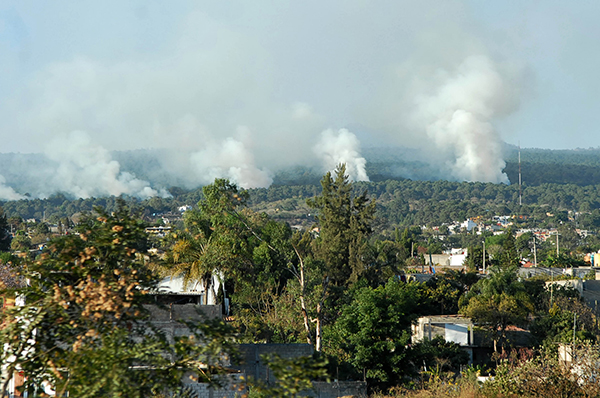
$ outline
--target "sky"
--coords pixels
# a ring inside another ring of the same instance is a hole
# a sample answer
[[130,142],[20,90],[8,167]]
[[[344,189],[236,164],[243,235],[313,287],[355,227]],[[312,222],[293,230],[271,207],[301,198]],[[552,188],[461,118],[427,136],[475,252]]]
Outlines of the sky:
[[[598,51],[600,2],[444,0],[403,1],[273,1],[269,0],[237,1],[49,1],[3,0],[0,4],[0,152],[42,153],[60,163],[63,171],[88,167],[87,160],[99,156],[116,179],[133,180],[135,176],[124,176],[107,151],[161,148],[185,153],[185,163],[169,165],[180,174],[203,174],[189,179],[191,185],[222,175],[248,186],[267,186],[275,168],[320,159],[326,169],[341,161],[352,163],[354,179],[367,179],[359,148],[378,146],[433,147],[458,180],[505,182],[500,142],[529,147],[560,149],[599,147],[600,55]],[[82,144],[97,151],[81,160]]]

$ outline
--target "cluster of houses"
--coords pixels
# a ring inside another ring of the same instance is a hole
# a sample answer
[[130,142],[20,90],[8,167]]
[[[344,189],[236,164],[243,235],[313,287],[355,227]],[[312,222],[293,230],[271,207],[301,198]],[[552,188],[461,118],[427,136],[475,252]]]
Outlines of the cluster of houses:
[[[169,277],[162,280],[154,294],[156,305],[147,306],[153,323],[170,337],[187,333],[186,326],[178,321],[208,318],[227,318],[229,314],[229,302],[222,278],[216,275],[209,281],[184,284],[181,277]],[[458,344],[468,353],[471,364],[483,363],[489,358],[493,349],[488,338],[469,318],[458,315],[431,315],[420,317],[412,327],[412,343],[441,337],[446,341]],[[269,369],[263,364],[259,353],[276,352],[283,357],[292,357],[312,354],[312,347],[305,344],[289,344],[285,345],[269,344],[265,345],[241,345],[240,349],[245,360],[239,363],[225,363],[233,371],[222,387],[217,389],[190,380],[188,387],[199,396],[215,396],[234,397],[237,392],[231,387],[247,377],[269,381]],[[578,291],[589,306],[597,310],[600,297],[600,271],[594,280],[582,280],[581,275],[590,273],[591,268],[570,270],[573,279],[554,281],[548,283],[569,285]],[[436,269],[444,268],[462,270],[468,254],[467,249],[454,249],[442,254],[432,254],[425,258],[429,266],[428,272],[410,275],[415,279],[423,281],[432,277]],[[342,391],[345,395],[366,396],[366,385],[362,382],[339,382],[334,383],[315,383],[313,387],[315,393],[324,398],[338,396]],[[464,222],[448,226],[450,234],[462,229],[479,233],[488,230],[499,234],[512,223],[511,218],[501,216],[494,219],[497,223],[484,225],[476,219],[469,219]],[[181,214],[190,208],[184,206],[179,209],[179,213],[161,215],[164,226],[146,228],[147,233],[163,236],[170,232],[172,223],[181,219]],[[532,342],[529,332],[517,327],[511,327],[508,331],[515,346],[530,346]],[[568,271],[563,269],[521,268],[522,277],[527,277],[539,272],[561,275]],[[556,230],[518,230],[517,234],[533,232],[538,239],[545,240],[556,234]],[[10,377],[11,397],[16,397],[18,385],[24,375],[2,375],[2,381]],[[600,264],[600,253],[592,253],[587,257],[591,265]],[[219,304],[217,296],[220,287],[223,293],[223,301]],[[50,232],[58,233],[58,226],[50,226]],[[588,231],[577,232],[583,234]]]
[[[491,223],[480,218],[482,217],[470,218],[462,222],[456,222],[446,225],[449,234],[455,234],[464,231],[480,234],[484,232],[491,232],[495,235],[503,234],[506,229],[514,225],[514,221],[517,216],[494,216]],[[543,242],[552,237],[556,237],[557,233],[557,228],[551,228],[547,229],[541,228],[528,228],[524,229],[519,229],[515,231],[517,237],[525,233],[530,233],[534,234],[537,240]],[[576,229],[576,231],[583,239],[592,233],[591,231],[582,229]],[[439,233],[441,227],[437,226],[432,229]],[[439,235],[440,240],[444,238],[444,235]],[[421,229],[427,229],[423,225]],[[527,216],[518,216],[522,218]]]
[[[221,319],[228,320],[228,301],[227,294],[218,275],[214,275],[207,285],[202,281],[185,284],[182,277],[168,277],[163,279],[151,295],[155,304],[146,304],[152,326],[161,330],[169,341],[173,342],[175,337],[191,335],[187,322]],[[253,379],[268,383],[274,381],[272,372],[264,361],[263,354],[276,354],[283,358],[290,358],[313,355],[313,346],[308,344],[240,344],[238,348],[241,359],[235,362],[226,356],[221,357],[220,364],[229,371],[220,377],[218,386],[198,382],[191,378],[184,378],[182,382],[190,396],[236,398],[245,387],[248,380]],[[311,395],[323,398],[331,398],[343,396],[350,396],[366,398],[366,383],[362,381],[339,381],[334,382],[316,381],[312,383]],[[7,374],[5,366],[0,366],[0,385],[8,380],[8,398],[28,397],[27,391],[22,395],[18,388],[23,385],[26,375],[22,372]],[[51,385],[43,386],[45,396],[56,396]],[[219,286],[224,290],[224,303],[219,303],[217,297]],[[2,310],[7,306],[20,305],[13,300],[2,301]]]
[[[44,220],[32,219],[34,218],[22,220],[27,228],[21,232],[11,226],[10,234],[13,239],[19,234],[23,234],[30,239],[35,237],[36,227],[39,223],[45,223],[48,228],[48,235],[44,240],[50,239],[50,236],[66,235],[74,232],[72,226],[77,224],[81,221],[82,213],[76,213],[69,219],[72,223],[71,227],[58,223],[49,223]],[[153,213],[147,221],[151,221],[162,225],[158,225],[146,228],[146,232],[150,235],[160,237],[166,236],[172,229],[172,225],[178,222],[182,221],[185,212],[193,208],[189,205],[179,206],[176,212]],[[45,241],[34,243],[30,248],[31,251],[38,251],[43,249],[45,245]]]

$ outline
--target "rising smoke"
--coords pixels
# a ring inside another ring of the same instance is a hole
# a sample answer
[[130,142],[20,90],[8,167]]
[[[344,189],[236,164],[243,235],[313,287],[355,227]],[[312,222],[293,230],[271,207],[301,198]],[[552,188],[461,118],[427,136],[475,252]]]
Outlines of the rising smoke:
[[6,180],[1,174],[0,177],[0,199],[5,200],[16,200],[23,199],[23,196],[19,194],[11,187],[5,185]]
[[[333,170],[339,163],[345,163],[350,178],[356,181],[369,181],[366,169],[366,160],[360,153],[360,142],[355,134],[344,128],[338,130],[326,129],[318,136],[314,134],[319,118],[306,103],[295,103],[282,119],[288,126],[308,124],[288,137],[277,137],[276,133],[254,135],[248,127],[238,126],[235,135],[220,139],[194,117],[184,116],[166,130],[174,133],[171,148],[156,154],[154,161],[167,176],[167,180],[192,188],[210,183],[216,178],[227,178],[245,188],[268,187],[272,182],[273,170],[260,161],[268,158],[275,167],[320,163],[324,171]],[[405,123],[412,129],[426,133],[421,145],[433,144],[435,155],[429,158],[430,163],[439,165],[439,175],[449,179],[503,183],[509,182],[503,171],[504,165],[501,138],[491,123],[497,117],[506,115],[517,107],[519,95],[512,82],[511,71],[496,64],[487,56],[469,56],[454,69],[439,69],[426,84],[418,84],[411,90],[412,110]],[[156,179],[149,175],[145,181],[122,169],[118,161],[112,158],[108,150],[96,142],[85,132],[75,131],[68,134],[61,134],[51,140],[44,152],[49,163],[45,168],[45,179],[38,181],[38,189],[31,189],[32,181],[41,174],[26,168],[18,179],[13,178],[8,182],[19,189],[19,178],[29,179],[29,194],[42,197],[58,191],[77,197],[116,195],[126,194],[143,198],[154,196],[167,196],[168,181],[163,181],[157,186]],[[1,178],[0,183],[0,200],[14,200],[23,197]],[[316,142],[311,153],[306,150],[311,141]],[[304,136],[305,140],[298,140],[298,136]]]
[[491,123],[494,118],[511,111],[517,106],[515,91],[491,60],[484,56],[471,56],[464,60],[455,71],[449,72],[444,70],[438,72],[439,85],[432,94],[420,94],[415,99],[415,109],[412,122],[416,128],[424,128],[428,137],[435,146],[437,154],[444,159],[453,177],[459,180],[508,183],[508,178],[502,171],[505,165],[502,150],[502,140]]
[[130,173],[121,171],[119,163],[112,159],[108,151],[102,147],[92,142],[88,134],[80,131],[74,131],[67,135],[56,137],[47,147],[45,153],[48,158],[57,164],[56,168],[52,174],[52,180],[51,185],[58,191],[66,193],[78,198],[86,198],[94,196],[120,195],[124,194],[144,198],[155,196],[165,196],[169,194],[165,191],[158,191],[150,187],[148,182],[137,179]]
[[247,188],[268,187],[273,181],[268,170],[264,169],[260,169],[255,166],[254,156],[248,147],[250,140],[250,132],[245,128],[239,128],[237,133],[244,138],[240,139],[229,137],[221,142],[212,144],[200,151],[190,154],[190,160],[196,175],[200,176],[200,183],[205,184],[211,183],[216,178],[226,178],[235,182],[242,187]]
[[[352,180],[369,181],[366,161],[360,147],[397,146],[416,148],[438,178],[473,181],[505,182],[500,136],[493,123],[516,107],[519,97],[512,73],[490,54],[465,19],[465,4],[459,0],[435,0],[386,2],[377,6],[358,0],[328,4],[296,3],[275,8],[259,0],[230,6],[218,2],[206,7],[190,2],[166,23],[162,15],[178,8],[147,5],[148,21],[128,20],[109,29],[120,39],[112,43],[99,32],[78,36],[71,51],[49,51],[45,63],[14,69],[23,73],[11,79],[14,94],[0,109],[0,138],[5,152],[43,152],[43,159],[19,154],[0,164],[0,199],[17,199],[26,193],[41,198],[58,191],[77,197],[127,194],[140,197],[165,196],[170,185],[194,188],[225,177],[245,188],[270,186],[277,171],[297,165],[327,171],[344,162]],[[124,4],[109,0],[110,6],[93,6],[111,15]],[[143,150],[141,166],[126,157],[127,151]],[[98,18],[82,8],[81,24]],[[152,34],[157,45],[146,48],[147,34]],[[422,175],[407,169],[407,177]],[[39,16],[45,21],[61,15]],[[8,81],[0,74],[0,83]]]
[[365,158],[360,156],[360,142],[354,134],[345,129],[341,129],[337,131],[329,129],[322,132],[321,140],[314,148],[315,152],[323,161],[326,171],[332,171],[341,163],[346,164],[346,171],[350,179],[356,181],[370,181],[366,171],[366,162]]

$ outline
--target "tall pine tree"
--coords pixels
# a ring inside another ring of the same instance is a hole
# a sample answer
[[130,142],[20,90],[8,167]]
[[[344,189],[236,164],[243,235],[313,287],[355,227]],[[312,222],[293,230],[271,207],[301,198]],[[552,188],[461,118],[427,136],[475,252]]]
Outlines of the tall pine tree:
[[9,251],[11,247],[11,242],[12,238],[10,232],[10,226],[8,223],[6,215],[1,207],[0,210],[0,251]]
[[314,253],[316,258],[325,264],[325,270],[331,283],[335,286],[346,286],[358,280],[364,273],[368,265],[364,263],[363,256],[368,244],[368,239],[372,232],[372,226],[375,210],[375,202],[367,197],[366,191],[357,196],[353,195],[351,182],[346,174],[346,166],[342,164],[336,168],[333,176],[330,171],[321,179],[322,191],[321,195],[307,201],[308,205],[317,210],[317,217],[319,229],[319,236],[314,242]]

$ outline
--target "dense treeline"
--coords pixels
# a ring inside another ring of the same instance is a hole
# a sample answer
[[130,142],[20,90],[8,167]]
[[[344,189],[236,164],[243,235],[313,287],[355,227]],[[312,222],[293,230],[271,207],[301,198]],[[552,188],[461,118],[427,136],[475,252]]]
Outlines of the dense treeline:
[[[547,184],[523,187],[522,196],[523,205],[519,205],[519,186],[502,184],[437,181],[388,180],[383,182],[358,183],[354,184],[355,193],[366,191],[377,201],[379,226],[380,231],[390,231],[397,227],[403,227],[413,225],[439,225],[478,216],[489,218],[493,216],[514,215],[530,217],[530,225],[539,227],[550,226],[567,220],[569,211],[585,213],[578,215],[578,227],[592,229],[600,227],[600,185],[579,186],[575,185]],[[313,196],[317,186],[276,186],[266,189],[258,189],[250,190],[250,199],[253,206],[263,205],[267,202],[275,202],[276,206],[288,212],[287,217],[293,219],[299,215],[293,212],[303,210],[304,199]]]
[[[531,226],[547,226],[567,220],[568,211],[578,212],[577,221],[579,228],[594,229],[600,227],[600,185],[546,184],[522,187],[522,206],[519,206],[519,187],[515,185],[437,181],[387,180],[379,182],[362,182],[354,184],[353,189],[356,193],[365,191],[377,201],[378,213],[376,229],[381,232],[391,232],[394,228],[415,225],[438,225],[480,216],[486,218],[497,215],[516,215],[529,217]],[[314,222],[306,205],[306,199],[313,197],[321,190],[317,185],[298,185],[294,186],[277,186],[249,190],[249,206],[258,211],[264,211],[276,219],[306,226]],[[54,222],[77,213],[91,211],[96,205],[112,211],[116,208],[117,197],[80,199],[72,200],[61,194],[57,194],[45,199],[34,199],[4,202],[0,204],[8,217],[35,218]],[[185,205],[193,205],[203,198],[201,190],[186,190],[179,188],[171,188],[171,198],[153,198],[141,201],[134,198],[125,198],[131,206],[141,209],[143,216],[150,220],[163,213],[177,211],[178,207]]]
[[[521,148],[521,160],[524,162],[548,164],[583,165],[600,167],[600,148],[590,148],[584,149],[580,148],[572,150],[555,150],[536,148]],[[505,149],[505,157],[508,162],[515,162],[518,160],[518,148],[513,146],[507,146]]]
[[[551,163],[535,163],[522,161],[521,165],[522,183],[529,185],[538,185],[546,183],[567,184],[585,185],[596,184],[600,184],[600,167],[594,165],[590,165]],[[508,175],[509,180],[513,183],[518,183],[518,162],[507,162],[504,172]]]

